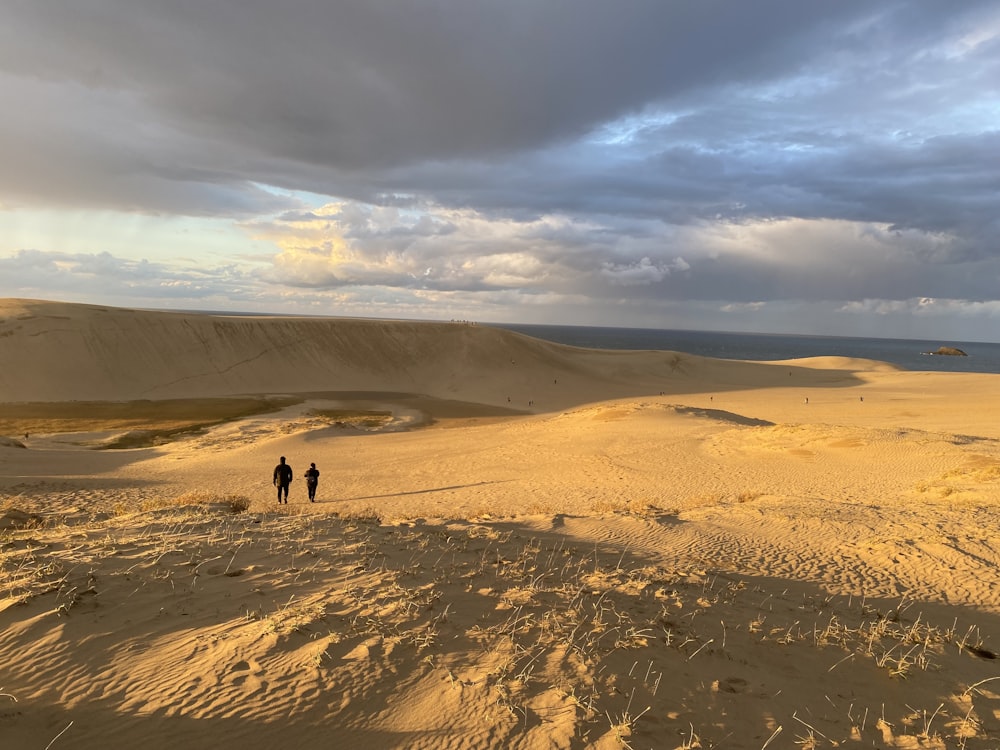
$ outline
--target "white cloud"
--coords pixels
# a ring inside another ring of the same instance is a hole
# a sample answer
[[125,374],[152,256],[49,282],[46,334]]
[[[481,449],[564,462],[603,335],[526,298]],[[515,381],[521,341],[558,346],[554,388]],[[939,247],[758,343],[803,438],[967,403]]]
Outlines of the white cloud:
[[670,273],[670,269],[667,265],[653,263],[649,257],[643,257],[639,261],[629,264],[616,264],[608,262],[602,264],[601,275],[613,284],[624,286],[639,286],[652,284],[660,282]]
[[984,320],[1000,318],[1000,300],[988,300],[984,301],[930,298],[923,297],[900,300],[891,300],[869,299],[851,302],[842,305],[839,311],[854,315],[900,316],[911,316],[919,318]]

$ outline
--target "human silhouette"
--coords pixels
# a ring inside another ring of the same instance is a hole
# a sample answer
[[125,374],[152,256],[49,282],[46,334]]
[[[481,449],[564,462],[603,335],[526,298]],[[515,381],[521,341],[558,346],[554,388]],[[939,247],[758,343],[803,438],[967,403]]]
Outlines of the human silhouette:
[[[273,483],[277,488],[278,503],[288,504],[288,494],[289,486],[293,478],[293,470],[286,462],[286,458],[281,455],[279,464],[275,468],[273,474]],[[281,499],[284,495],[284,500]]]
[[309,468],[305,473],[308,494],[310,502],[315,502],[315,496],[320,472],[316,467],[315,463],[311,463]]

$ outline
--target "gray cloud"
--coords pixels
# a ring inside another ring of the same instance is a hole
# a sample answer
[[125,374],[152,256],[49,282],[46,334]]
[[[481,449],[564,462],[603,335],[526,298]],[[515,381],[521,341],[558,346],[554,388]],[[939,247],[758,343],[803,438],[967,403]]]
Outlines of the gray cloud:
[[108,289],[114,290],[112,295],[131,303],[149,306],[149,300],[186,300],[190,302],[216,296],[222,291],[233,296],[252,279],[237,269],[230,267],[203,268],[192,266],[182,267],[118,257],[106,252],[94,254],[29,251],[21,251],[9,257],[0,257],[0,273],[6,278],[17,279],[22,296],[49,298],[54,289],[66,298],[91,298],[95,295],[108,295]]
[[720,81],[747,82],[774,75],[810,47],[823,43],[823,25],[848,19],[867,4],[848,0],[821,11],[790,0],[763,0],[753,3],[636,1],[624,9],[601,2],[515,0],[509,3],[429,1],[401,4],[384,0],[349,0],[335,4],[314,0],[279,5],[261,2],[175,3],[107,0],[65,7],[7,2],[4,68],[48,80],[72,80],[86,86],[134,92],[167,122],[240,143],[275,156],[345,168],[521,150],[580,134],[598,124],[656,100]]

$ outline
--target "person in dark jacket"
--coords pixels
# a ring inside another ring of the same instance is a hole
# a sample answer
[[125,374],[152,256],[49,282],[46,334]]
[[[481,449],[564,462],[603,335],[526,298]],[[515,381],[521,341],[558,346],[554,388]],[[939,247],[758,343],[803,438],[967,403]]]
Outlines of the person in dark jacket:
[[315,496],[320,472],[316,467],[315,463],[311,463],[309,468],[305,473],[308,494],[310,502],[315,502]]
[[[277,488],[278,503],[288,503],[288,494],[289,486],[293,478],[293,470],[286,462],[286,458],[282,456],[279,463],[275,468],[273,474],[273,483]],[[284,500],[281,499],[284,495]]]

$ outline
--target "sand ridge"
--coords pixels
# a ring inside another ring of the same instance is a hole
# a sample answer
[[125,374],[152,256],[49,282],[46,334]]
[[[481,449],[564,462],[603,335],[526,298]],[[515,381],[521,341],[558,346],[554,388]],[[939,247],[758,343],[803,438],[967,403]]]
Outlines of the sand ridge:
[[[4,374],[0,396],[18,427],[56,411],[65,419],[53,432],[6,435],[0,454],[0,739],[3,747],[272,747],[529,748],[997,747],[1000,742],[1000,431],[994,418],[998,376],[912,373],[865,361],[827,358],[779,363],[719,362],[670,352],[602,352],[561,347],[473,325],[300,319],[262,319],[218,326],[218,316],[121,311],[41,302],[0,302],[0,347],[30,353],[28,373]],[[202,420],[143,444],[121,413],[151,400],[159,411],[141,430],[189,419],[197,398],[247,398],[221,420]],[[247,356],[290,331],[305,353],[301,371],[282,379],[271,371],[281,352]],[[295,469],[289,506],[276,505],[270,470],[283,454]],[[131,336],[163,343],[131,361],[111,345]],[[311,460],[322,470],[317,504],[307,503],[302,475]],[[52,366],[66,350],[83,357],[75,380]],[[99,401],[117,394],[102,420],[71,397]]]

